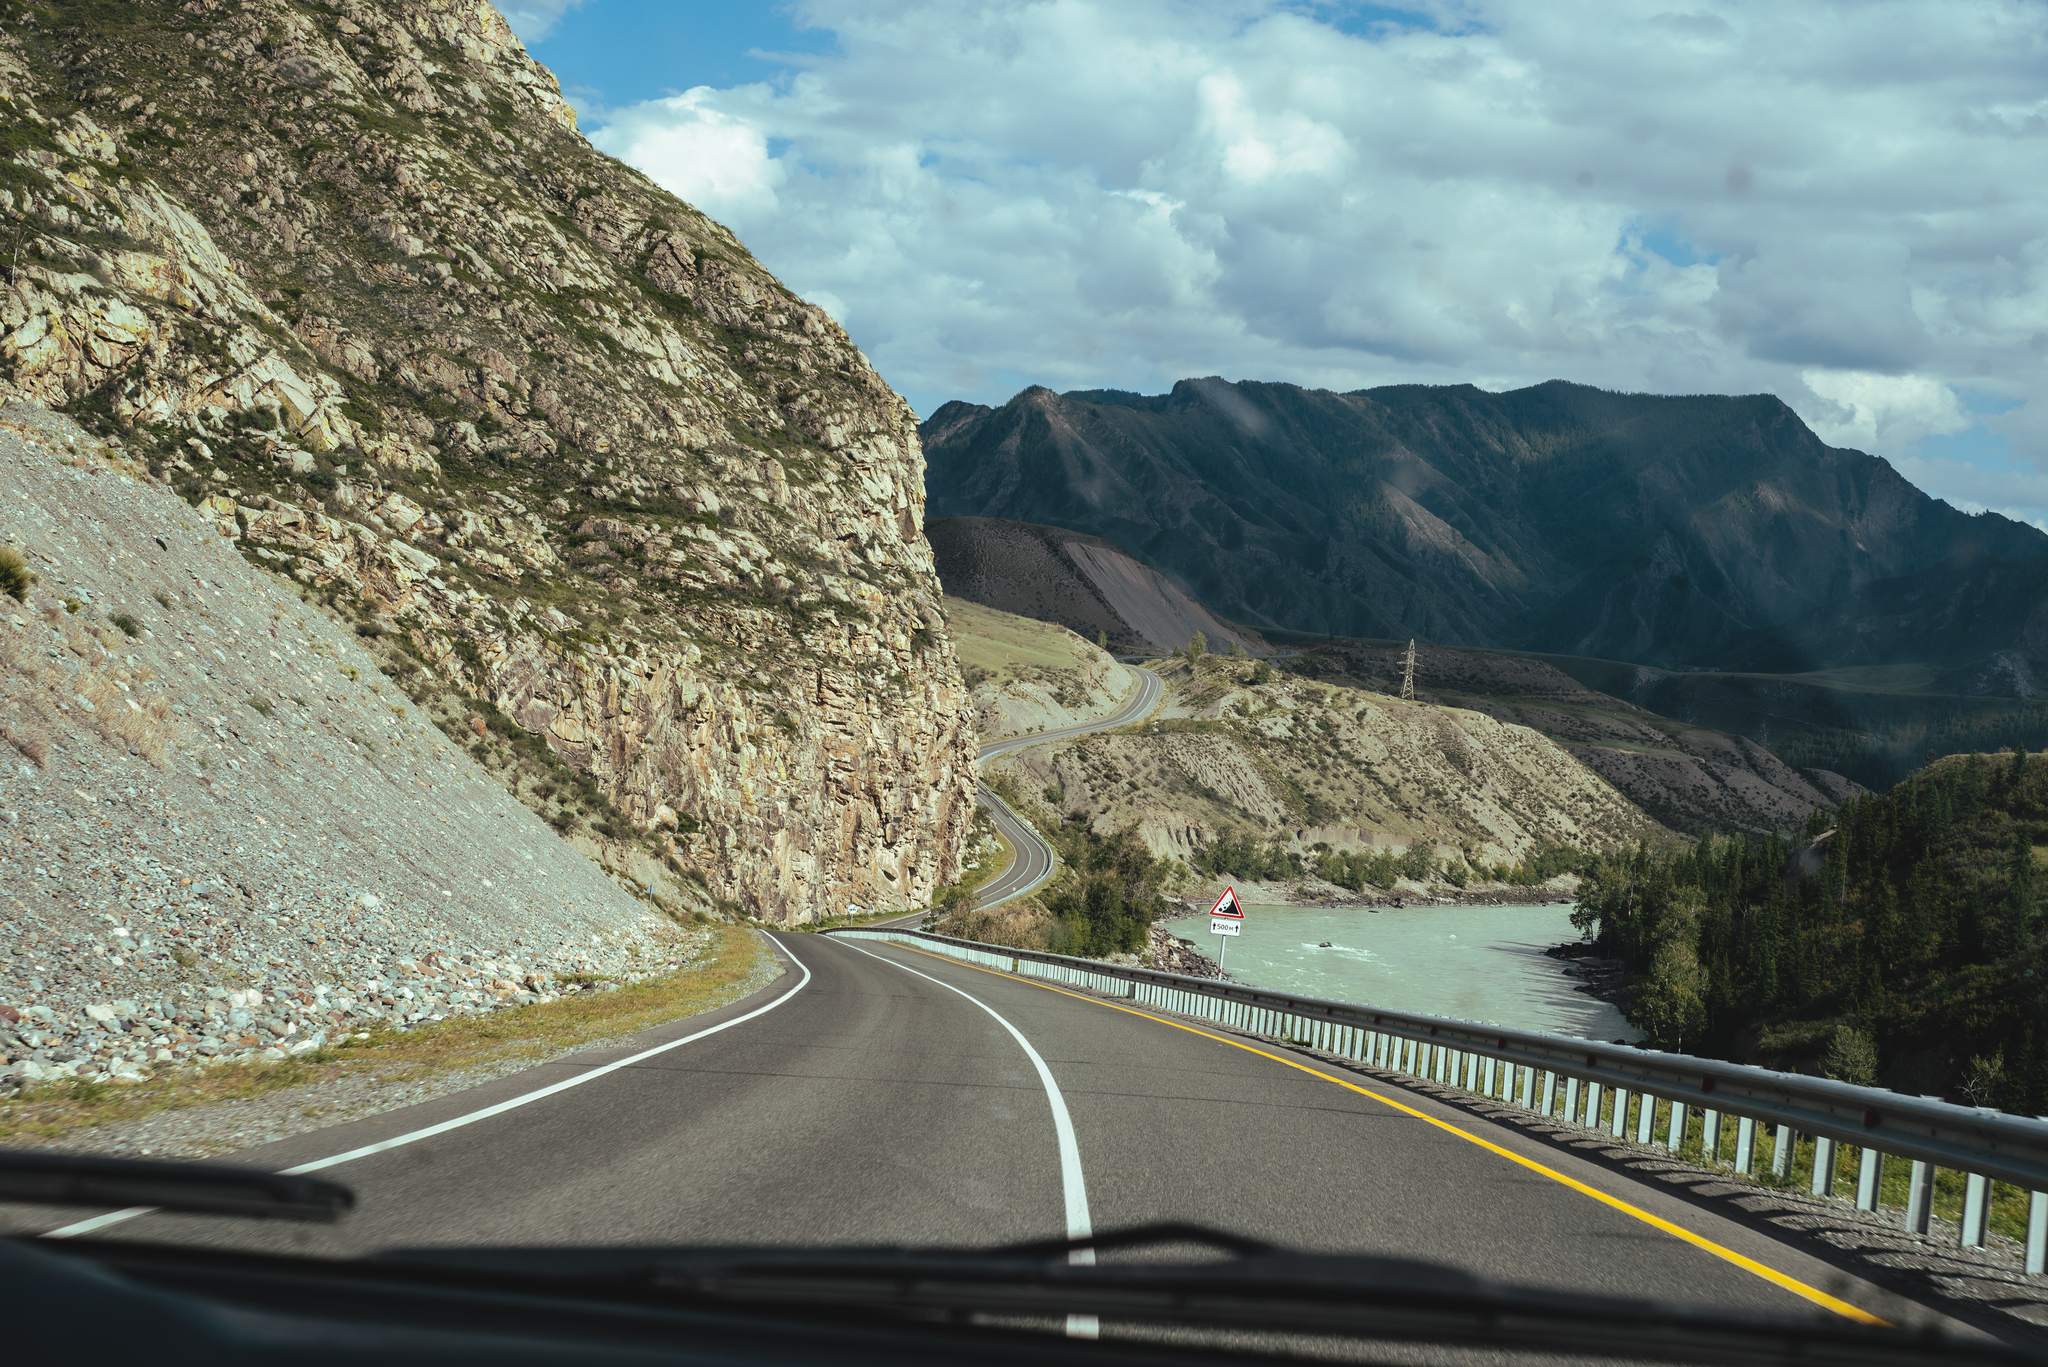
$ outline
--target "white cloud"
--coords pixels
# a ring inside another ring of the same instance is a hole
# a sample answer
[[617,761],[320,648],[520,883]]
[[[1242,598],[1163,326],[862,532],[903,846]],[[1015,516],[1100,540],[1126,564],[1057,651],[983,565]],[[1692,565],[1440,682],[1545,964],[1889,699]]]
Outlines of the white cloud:
[[1954,390],[1936,380],[1920,375],[1891,376],[1879,373],[1814,369],[1803,372],[1802,379],[1819,403],[1809,403],[1803,415],[1819,436],[1830,444],[1868,450],[1911,451],[1924,437],[1952,435],[1976,426],[1976,420],[1964,414]]
[[2048,40],[2037,10],[1994,0],[1879,0],[1858,6],[1710,3],[1673,15],[1667,1],[1461,5],[1439,31],[1390,24],[1347,35],[1282,0],[1045,0],[965,6],[928,0],[806,0],[795,17],[836,40],[779,84],[707,89],[617,112],[593,139],[721,218],[798,291],[827,298],[889,379],[925,412],[951,396],[998,403],[1025,383],[1159,389],[1187,375],[1285,379],[1346,389],[1397,381],[1522,384],[1554,377],[1657,392],[1778,392],[1830,439],[1903,459],[1926,437],[1967,427],[1957,389],[2025,405],[1999,421],[2022,462],[2048,455],[2044,370],[2048,322],[2048,106],[2038,79]]
[[524,43],[530,46],[543,40],[565,13],[582,5],[586,0],[506,0],[498,6],[508,24]]

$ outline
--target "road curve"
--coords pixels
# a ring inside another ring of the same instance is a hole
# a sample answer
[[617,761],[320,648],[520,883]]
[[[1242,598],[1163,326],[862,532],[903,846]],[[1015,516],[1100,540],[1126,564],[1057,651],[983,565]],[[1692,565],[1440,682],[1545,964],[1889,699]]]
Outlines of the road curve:
[[[1052,850],[1037,832],[984,784],[977,784],[977,796],[1017,855],[1011,865],[979,891],[978,906],[990,907],[1032,891],[1049,877],[1055,864]],[[1134,681],[1133,692],[1123,707],[1109,717],[1097,721],[1001,740],[981,746],[976,757],[980,760],[1042,744],[1130,724],[1147,716],[1158,704],[1164,693],[1164,681],[1150,670],[1124,664]]]
[[[1054,866],[1054,852],[1038,833],[986,785],[977,783],[977,799],[989,812],[1000,833],[1016,854],[1012,864],[979,890],[976,903],[982,907],[994,906],[1034,890],[1050,876]],[[1099,720],[990,742],[978,748],[978,760],[1055,741],[1130,724],[1143,718],[1156,708],[1164,693],[1164,681],[1152,671],[1120,661],[1135,683],[1130,697],[1113,715]],[[923,910],[873,924],[873,928],[898,928],[921,924],[929,913]]]
[[[341,1257],[421,1246],[989,1246],[1185,1220],[1304,1250],[1426,1259],[1524,1286],[1649,1299],[1693,1309],[1813,1314],[1809,1299],[1671,1233],[1672,1226],[1895,1321],[1916,1313],[1896,1296],[1776,1237],[1777,1230],[1696,1205],[1684,1192],[1606,1165],[1576,1148],[1444,1103],[1393,1078],[1155,1012],[880,942],[791,934],[773,936],[792,971],[757,996],[435,1100],[244,1150],[226,1160],[274,1171],[318,1169],[356,1191],[355,1213],[331,1227],[148,1212],[93,1233],[104,1237]],[[18,1208],[27,1230],[52,1230],[93,1212]],[[1608,1192],[1670,1226],[1653,1225],[1599,1198]]]
[[[1010,867],[979,890],[978,906],[990,907],[1032,891],[1051,875],[1055,859],[1050,847],[1027,822],[1020,818],[984,784],[977,784],[977,796],[1017,855]],[[1125,664],[1136,685],[1125,705],[1109,717],[1096,721],[992,742],[979,748],[978,760],[1051,742],[1130,724],[1147,716],[1163,698],[1164,680],[1149,670]]]

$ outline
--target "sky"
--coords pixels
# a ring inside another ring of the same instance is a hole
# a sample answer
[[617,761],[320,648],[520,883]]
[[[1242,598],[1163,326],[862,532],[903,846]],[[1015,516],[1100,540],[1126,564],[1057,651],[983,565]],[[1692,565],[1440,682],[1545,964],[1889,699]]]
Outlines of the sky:
[[1183,377],[1214,375],[1350,390],[1388,383],[1470,383],[1496,391],[1556,379],[1649,393],[1777,393],[1828,442],[1881,454],[1921,488],[1972,512],[1987,507],[2048,526],[2048,4],[1861,0],[1845,4],[1424,0],[1407,9],[1307,0],[820,0],[752,6],[677,0],[513,0],[504,11],[533,54],[556,72],[590,139],[729,226],[784,283],[833,314],[921,416],[952,398],[999,405],[1027,385],[1162,392]]

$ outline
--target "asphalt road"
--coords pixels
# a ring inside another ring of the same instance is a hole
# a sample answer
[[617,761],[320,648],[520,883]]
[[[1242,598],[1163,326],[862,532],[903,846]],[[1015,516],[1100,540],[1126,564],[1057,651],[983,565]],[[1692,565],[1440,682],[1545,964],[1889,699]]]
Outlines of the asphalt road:
[[[753,999],[433,1102],[245,1151],[229,1160],[277,1170],[312,1167],[356,1190],[358,1209],[339,1226],[293,1227],[155,1212],[95,1230],[93,1236],[354,1255],[392,1248],[458,1245],[993,1245],[1172,1220],[1192,1221],[1304,1249],[1427,1258],[1511,1283],[1731,1310],[1830,1314],[1763,1273],[1822,1290],[1886,1318],[1926,1320],[1927,1314],[1776,1239],[1541,1140],[1453,1109],[1393,1082],[1235,1036],[881,942],[782,934],[792,971]],[[1558,1180],[1606,1192],[1755,1263],[1747,1269]],[[1547,1177],[1511,1159],[1523,1152],[1558,1174]]]
[[[979,890],[978,904],[986,908],[1026,893],[1037,887],[1053,870],[1054,855],[1048,844],[985,785],[977,785],[977,798],[990,812],[998,828],[1017,854],[1012,865]],[[977,758],[981,760],[1050,742],[1123,726],[1145,718],[1158,704],[1165,690],[1162,678],[1148,670],[1127,664],[1123,666],[1133,677],[1135,686],[1129,699],[1117,712],[1104,719],[989,743],[980,747]]]
[[[1035,890],[1051,873],[1055,864],[1053,850],[1025,820],[1020,819],[987,785],[977,784],[977,796],[1016,855],[1011,865],[977,891],[978,905],[986,908]],[[978,760],[1066,738],[1119,727],[1142,719],[1156,708],[1164,692],[1164,680],[1147,669],[1125,664],[1136,685],[1126,703],[1107,719],[996,741],[979,747]],[[877,928],[923,922],[926,912],[920,912],[877,924]]]

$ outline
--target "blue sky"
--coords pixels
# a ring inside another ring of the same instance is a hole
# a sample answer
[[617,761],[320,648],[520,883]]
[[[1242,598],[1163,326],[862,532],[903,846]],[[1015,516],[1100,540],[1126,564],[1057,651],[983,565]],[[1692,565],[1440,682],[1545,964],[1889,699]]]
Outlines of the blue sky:
[[590,137],[727,224],[789,285],[833,312],[920,414],[953,397],[998,404],[1029,383],[1158,391],[1189,375],[1287,380],[1348,390],[1388,382],[1473,383],[1496,389],[1562,378],[1634,391],[1778,393],[1828,441],[1879,453],[1937,496],[2048,523],[2048,29],[2039,5],[1911,0],[1829,5],[1559,0],[1540,6],[1445,0],[1398,8],[1300,0],[1035,0],[967,6],[930,0],[812,0],[760,7],[616,0],[524,0],[505,12],[579,109]]

